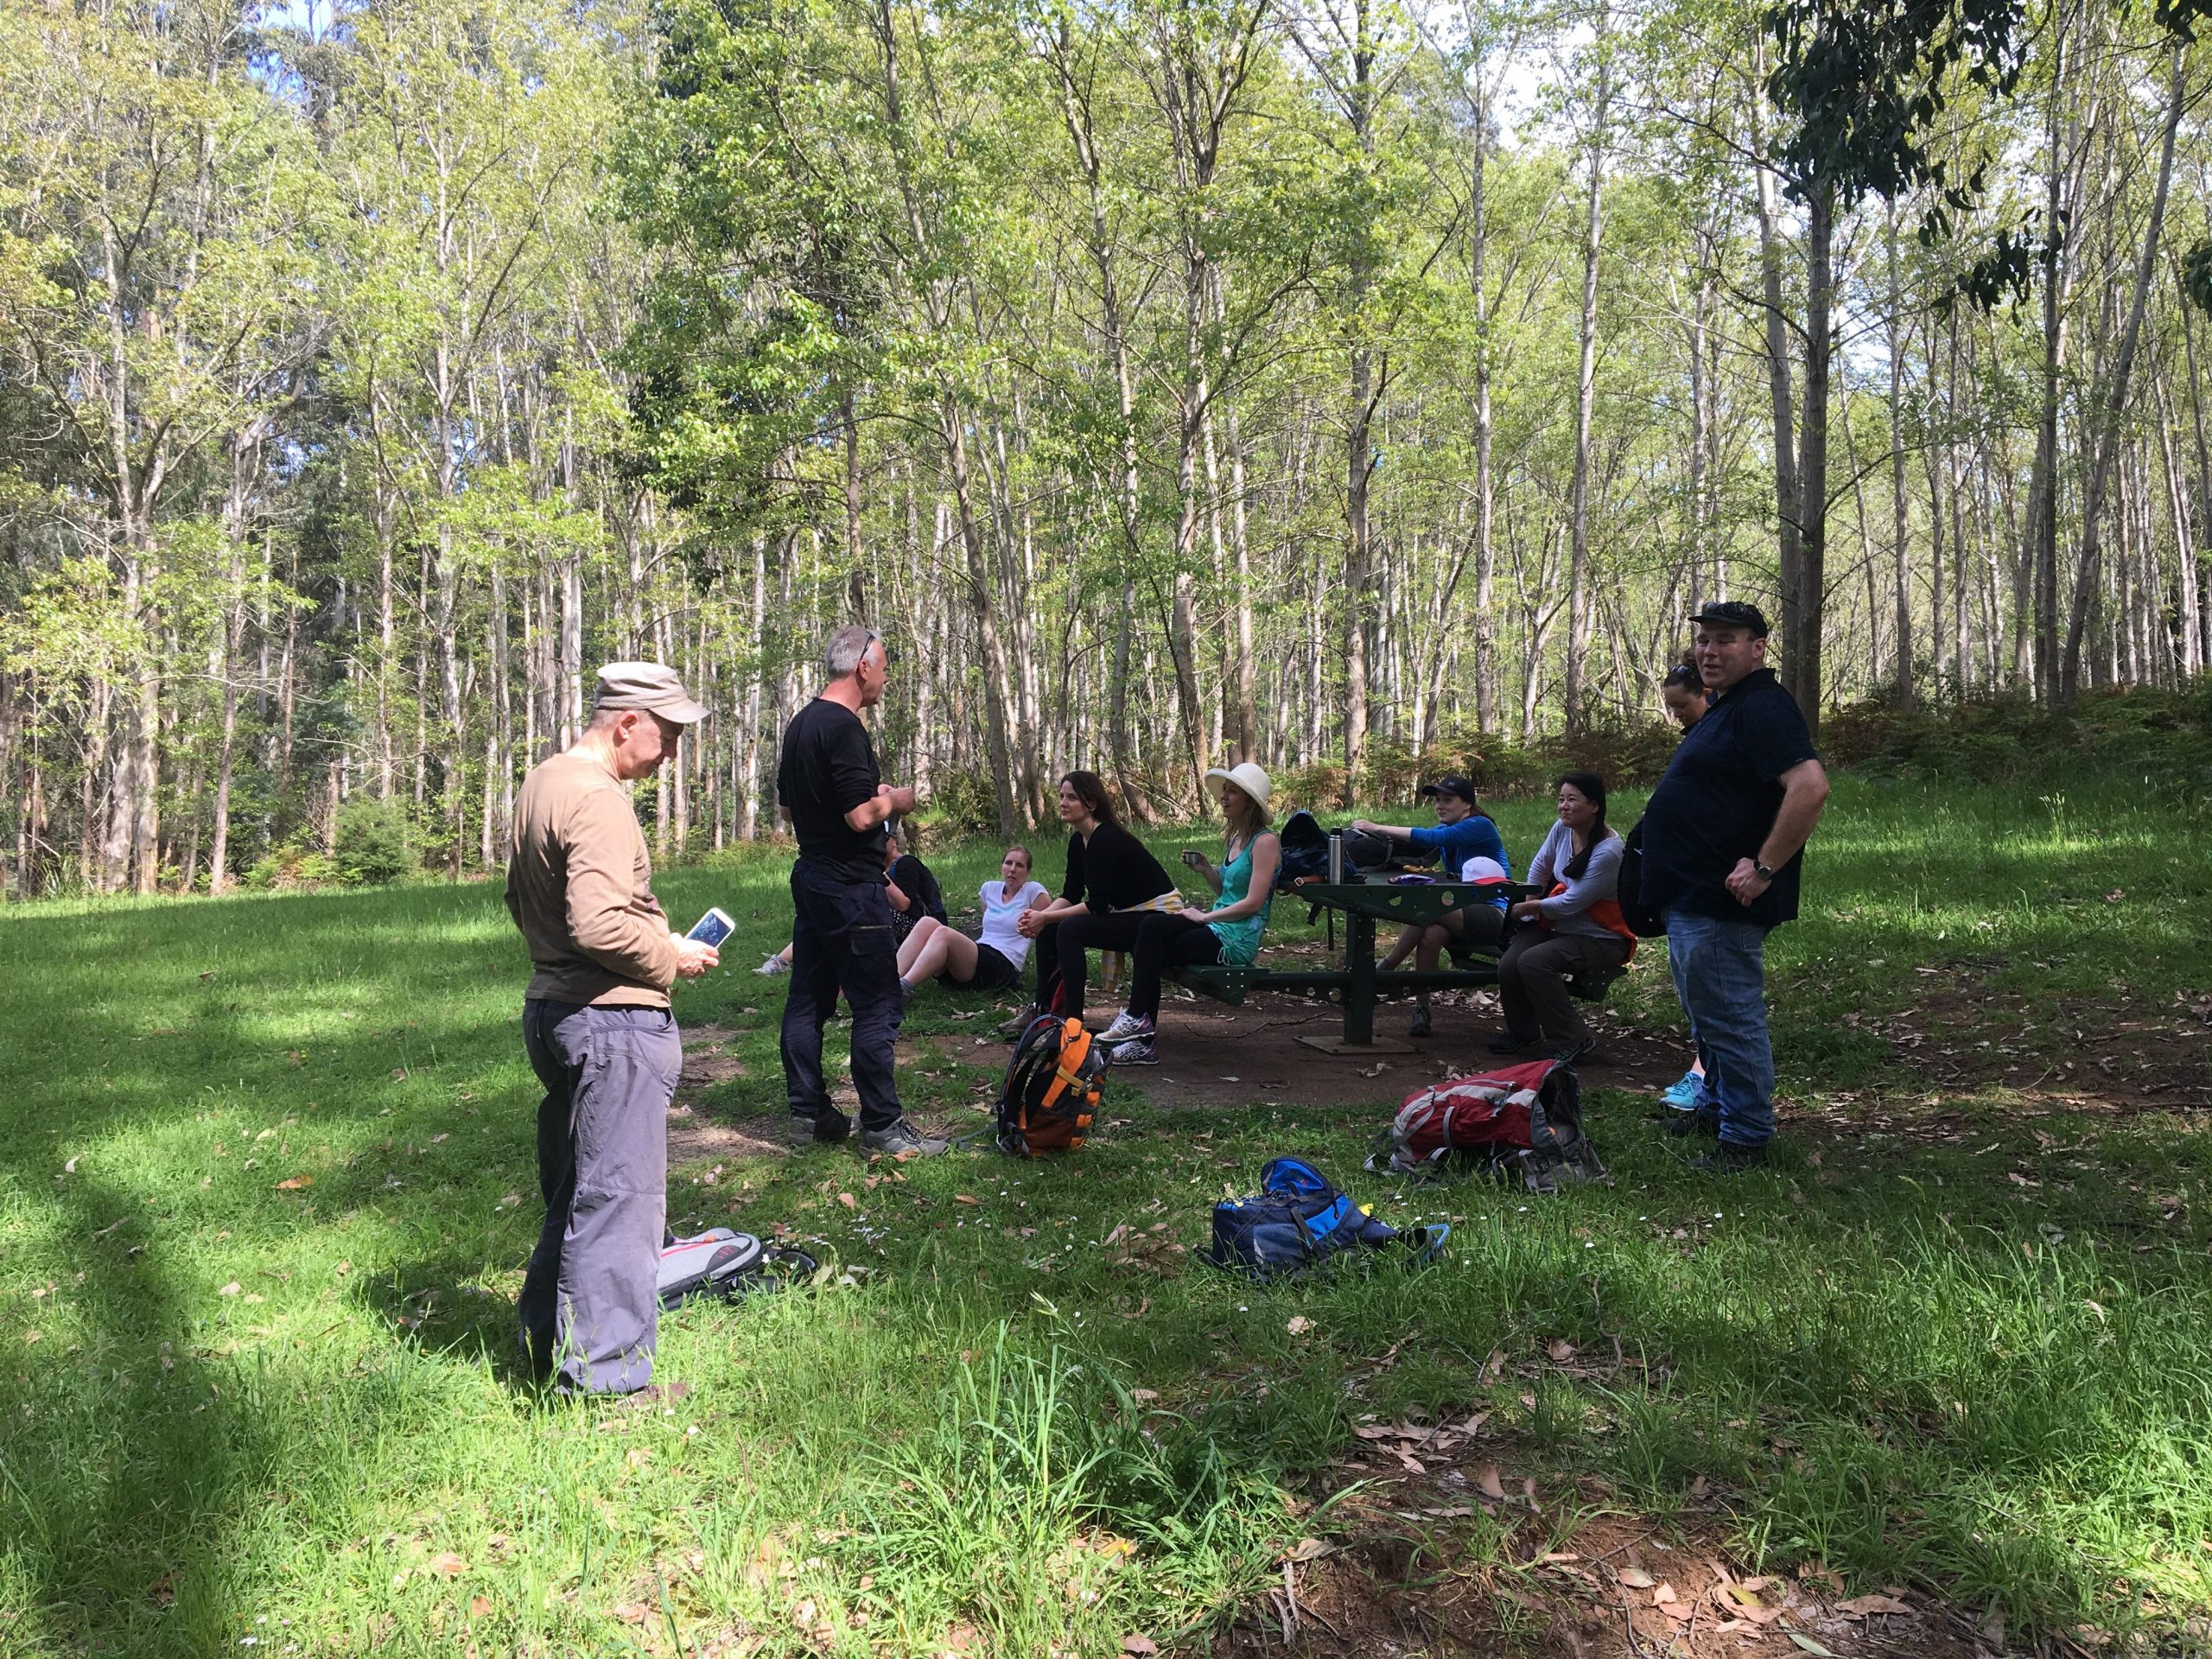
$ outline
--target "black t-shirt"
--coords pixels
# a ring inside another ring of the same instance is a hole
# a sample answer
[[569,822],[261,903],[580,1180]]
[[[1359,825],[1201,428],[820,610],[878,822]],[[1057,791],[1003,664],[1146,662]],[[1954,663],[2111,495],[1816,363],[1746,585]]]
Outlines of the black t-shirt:
[[800,855],[825,874],[850,882],[883,885],[887,831],[880,823],[863,832],[851,830],[844,815],[875,797],[881,779],[866,728],[855,714],[840,703],[817,697],[798,713],[785,732],[778,773],[778,795],[794,827]]
[[1817,755],[1801,712],[1772,670],[1756,670],[1718,698],[1684,737],[1646,808],[1643,819],[1641,900],[1656,910],[1677,906],[1696,913],[1771,927],[1797,916],[1802,853],[1782,866],[1766,891],[1747,907],[1727,891],[1725,880],[1742,859],[1756,857],[1773,824],[1785,791],[1778,780],[1783,773]]
[[933,874],[918,856],[906,853],[893,861],[888,873],[890,882],[908,898],[910,908],[903,913],[893,910],[894,931],[903,939],[925,915],[944,924],[948,919],[939,884]]
[[1067,848],[1067,874],[1060,898],[1065,902],[1084,902],[1095,914],[1132,907],[1174,890],[1174,884],[1159,861],[1136,837],[1117,823],[1100,823],[1086,845],[1080,836],[1071,836]]

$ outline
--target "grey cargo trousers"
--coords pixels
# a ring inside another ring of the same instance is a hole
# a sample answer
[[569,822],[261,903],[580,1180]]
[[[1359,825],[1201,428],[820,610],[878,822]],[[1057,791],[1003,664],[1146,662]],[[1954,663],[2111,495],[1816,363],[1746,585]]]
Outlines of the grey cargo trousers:
[[563,1393],[628,1393],[652,1381],[658,1307],[656,1282],[665,1221],[666,1114],[682,1066],[681,1046],[673,1014],[662,1008],[582,1006],[540,999],[525,1001],[523,1033],[531,1067],[545,1089],[537,1125],[537,1165],[547,1214],[518,1300],[523,1337],[538,1375],[551,1373]]

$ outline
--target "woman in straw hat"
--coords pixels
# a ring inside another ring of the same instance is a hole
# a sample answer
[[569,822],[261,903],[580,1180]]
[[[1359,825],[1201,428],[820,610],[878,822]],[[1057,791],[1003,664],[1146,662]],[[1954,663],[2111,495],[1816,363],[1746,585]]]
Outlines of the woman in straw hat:
[[1110,1058],[1117,1065],[1157,1065],[1156,1026],[1163,969],[1169,965],[1249,965],[1257,953],[1281,859],[1281,842],[1269,827],[1270,779],[1259,766],[1248,761],[1229,769],[1211,769],[1205,780],[1218,786],[1228,834],[1224,864],[1217,868],[1194,849],[1184,853],[1184,862],[1200,874],[1219,897],[1211,910],[1154,913],[1144,917],[1135,942],[1128,1008],[1102,1034],[1101,1040],[1116,1045]]

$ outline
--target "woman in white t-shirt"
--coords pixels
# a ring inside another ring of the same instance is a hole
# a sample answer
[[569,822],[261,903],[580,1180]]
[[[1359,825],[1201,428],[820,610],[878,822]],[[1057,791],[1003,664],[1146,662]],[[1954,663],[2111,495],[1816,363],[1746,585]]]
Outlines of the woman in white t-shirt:
[[1018,983],[1032,941],[1017,930],[1021,913],[1051,900],[1047,888],[1031,879],[1031,856],[1025,846],[1010,846],[1002,859],[1001,880],[984,882],[980,889],[982,913],[980,938],[972,939],[932,918],[922,917],[899,950],[898,963],[901,988],[908,995],[931,977],[942,977],[949,983],[993,992]]

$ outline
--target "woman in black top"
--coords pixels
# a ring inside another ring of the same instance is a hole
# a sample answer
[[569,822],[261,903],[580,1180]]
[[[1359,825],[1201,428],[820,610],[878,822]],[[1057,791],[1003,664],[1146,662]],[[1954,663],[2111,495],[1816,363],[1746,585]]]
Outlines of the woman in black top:
[[1158,860],[1120,823],[1103,781],[1094,772],[1075,770],[1062,779],[1058,793],[1058,815],[1071,827],[1065,880],[1059,898],[1051,905],[1025,912],[1017,924],[1021,933],[1037,941],[1038,982],[1034,1005],[1022,1023],[1039,1014],[1084,1014],[1087,949],[1129,950],[1135,944],[1139,924],[1146,913],[1181,908],[1180,894]]

